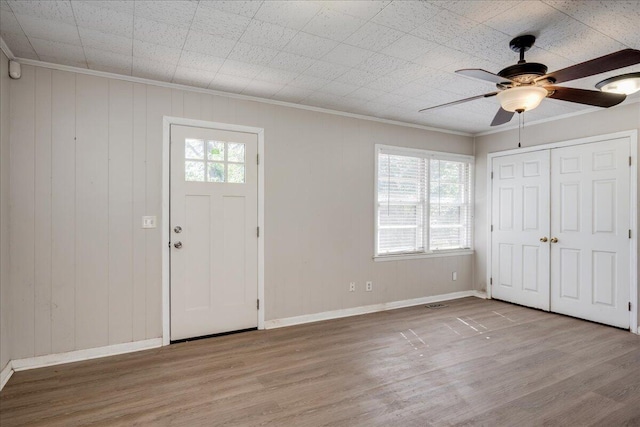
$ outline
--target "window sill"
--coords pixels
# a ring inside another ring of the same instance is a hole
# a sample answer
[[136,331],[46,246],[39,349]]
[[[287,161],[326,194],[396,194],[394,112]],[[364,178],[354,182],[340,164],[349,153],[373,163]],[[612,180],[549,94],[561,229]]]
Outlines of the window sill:
[[467,250],[443,251],[442,252],[426,253],[404,254],[393,255],[389,255],[373,256],[374,262],[380,262],[391,261],[406,260],[417,259],[434,258],[469,255],[474,254],[474,250],[469,249]]

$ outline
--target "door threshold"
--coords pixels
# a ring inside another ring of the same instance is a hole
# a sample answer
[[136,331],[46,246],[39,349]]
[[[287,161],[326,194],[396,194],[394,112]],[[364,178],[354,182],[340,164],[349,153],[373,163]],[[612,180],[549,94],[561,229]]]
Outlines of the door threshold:
[[205,339],[224,336],[229,335],[237,334],[246,332],[259,330],[256,326],[252,328],[248,328],[239,330],[225,332],[194,337],[176,340],[171,340],[169,344],[174,344]]

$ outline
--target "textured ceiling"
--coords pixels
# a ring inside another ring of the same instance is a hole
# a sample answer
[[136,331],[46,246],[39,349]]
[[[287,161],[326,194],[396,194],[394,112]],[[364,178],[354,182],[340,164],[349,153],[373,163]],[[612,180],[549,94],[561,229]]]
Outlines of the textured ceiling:
[[[416,112],[422,108],[492,91],[493,85],[454,74],[458,68],[482,68],[494,73],[518,60],[507,44],[513,36],[530,33],[539,37],[534,48],[527,55],[527,61],[545,63],[551,71],[629,47],[640,48],[640,1],[212,1],[24,1],[0,0],[0,34],[15,56],[80,67],[332,109],[441,128],[475,133],[487,130],[499,104],[495,97],[425,113]],[[528,122],[592,108],[546,98],[538,109],[525,113]],[[592,89],[596,82],[608,76],[640,70],[637,66],[564,84],[568,86]]]

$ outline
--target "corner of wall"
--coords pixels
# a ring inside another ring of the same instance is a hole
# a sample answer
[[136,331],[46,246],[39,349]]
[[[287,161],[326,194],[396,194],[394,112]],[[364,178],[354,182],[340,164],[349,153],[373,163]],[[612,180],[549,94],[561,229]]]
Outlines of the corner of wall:
[[[9,324],[11,305],[9,301],[10,297],[9,280],[9,241],[8,237],[9,225],[9,122],[9,88],[10,80],[8,74],[8,59],[4,52],[0,52],[0,173],[0,372],[10,372],[11,368],[9,364],[12,354],[10,335],[11,328]],[[3,375],[4,379],[8,381],[8,376]]]

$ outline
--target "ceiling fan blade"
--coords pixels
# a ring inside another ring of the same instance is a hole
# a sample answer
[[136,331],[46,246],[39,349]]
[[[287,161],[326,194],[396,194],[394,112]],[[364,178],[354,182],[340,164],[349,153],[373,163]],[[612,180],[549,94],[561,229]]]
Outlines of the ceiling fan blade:
[[489,93],[472,97],[459,100],[431,107],[425,108],[418,111],[422,112],[426,111],[455,105],[459,104],[478,99],[491,97],[496,95],[500,92],[491,92],[493,93]]
[[512,118],[515,113],[514,112],[510,112],[505,110],[501,107],[498,111],[493,120],[490,126],[496,126],[504,124],[509,122]]
[[565,101],[601,107],[606,108],[614,106],[622,102],[626,99],[626,95],[622,94],[611,93],[557,86],[544,86],[544,88],[552,92],[548,95],[548,97]]
[[640,63],[640,50],[632,49],[625,49],[620,51],[571,66],[548,74],[536,79],[536,81],[542,80],[546,78],[551,78],[555,80],[555,84],[582,78],[610,71]]
[[512,80],[505,78],[482,69],[463,69],[459,70],[456,70],[455,73],[463,75],[469,77],[486,81],[498,84],[507,82],[511,82]]

